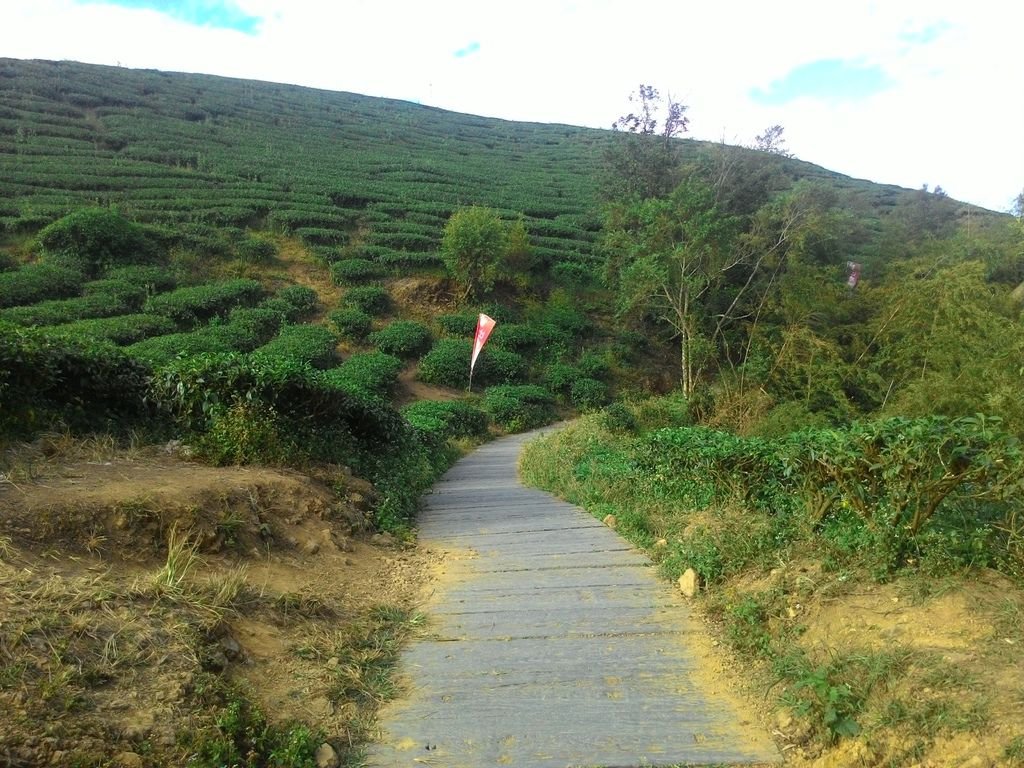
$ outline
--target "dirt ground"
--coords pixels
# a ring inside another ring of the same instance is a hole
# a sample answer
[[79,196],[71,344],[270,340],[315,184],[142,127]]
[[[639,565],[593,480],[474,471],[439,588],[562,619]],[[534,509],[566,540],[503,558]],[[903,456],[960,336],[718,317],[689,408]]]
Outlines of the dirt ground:
[[299,721],[322,731],[339,754],[372,733],[373,714],[388,685],[363,678],[382,669],[392,648],[378,648],[380,617],[410,621],[433,555],[370,532],[366,521],[374,489],[338,466],[313,477],[292,471],[258,468],[214,468],[192,463],[174,450],[119,451],[58,441],[48,445],[45,440],[7,461],[0,482],[0,712],[0,765],[181,765],[189,759],[190,735],[215,728],[207,690],[212,676],[230,681],[258,704],[271,722]]

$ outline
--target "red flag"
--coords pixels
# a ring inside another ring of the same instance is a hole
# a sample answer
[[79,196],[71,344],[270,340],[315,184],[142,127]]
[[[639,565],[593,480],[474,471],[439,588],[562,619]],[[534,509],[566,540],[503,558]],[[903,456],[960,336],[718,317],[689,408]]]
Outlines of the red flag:
[[862,265],[859,263],[848,261],[847,266],[850,271],[847,282],[848,287],[852,290],[856,288],[860,280]]
[[478,357],[497,322],[485,314],[481,313],[478,318],[478,322],[474,338],[474,342],[471,361],[471,375]]

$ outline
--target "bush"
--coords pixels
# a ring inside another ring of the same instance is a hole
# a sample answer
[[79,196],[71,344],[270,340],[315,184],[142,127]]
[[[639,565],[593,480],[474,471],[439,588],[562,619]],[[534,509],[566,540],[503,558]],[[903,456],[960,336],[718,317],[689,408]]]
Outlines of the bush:
[[39,234],[38,239],[40,245],[47,254],[58,256],[80,265],[90,274],[98,274],[115,266],[156,261],[162,256],[156,237],[144,227],[127,220],[109,209],[90,208],[74,212],[45,227]]
[[240,307],[231,311],[227,322],[220,326],[211,325],[210,332],[214,333],[235,351],[244,352],[251,351],[273,339],[282,326],[282,316],[271,308],[263,307],[248,308]]
[[574,407],[583,412],[596,410],[607,404],[609,398],[608,387],[602,382],[589,378],[577,379],[572,385],[570,398]]
[[125,347],[125,352],[134,358],[144,361],[156,368],[169,363],[180,357],[189,358],[204,354],[236,352],[231,343],[230,334],[222,332],[223,326],[201,328],[194,331],[175,333],[148,338]]
[[533,325],[510,323],[512,324],[501,324],[496,326],[491,336],[490,343],[511,351],[521,351],[536,348],[545,342],[545,336],[543,330]]
[[314,289],[300,285],[293,285],[279,289],[274,296],[286,302],[293,308],[293,312],[289,314],[289,321],[293,321],[310,318],[315,313],[319,305],[319,297]]
[[260,237],[248,237],[236,246],[237,257],[242,261],[251,264],[266,264],[272,262],[278,254],[278,247],[273,241]]
[[332,279],[337,285],[345,285],[365,280],[378,278],[387,274],[387,268],[379,264],[363,259],[354,258],[339,260],[333,263],[330,268]]
[[245,279],[234,279],[226,281],[182,288],[166,293],[151,297],[144,306],[144,312],[168,317],[184,328],[216,316],[225,314],[236,306],[252,306],[259,298],[263,290],[257,281]]
[[603,426],[609,431],[620,434],[633,434],[637,432],[638,428],[638,423],[632,411],[624,404],[619,402],[615,402],[607,406],[604,410],[602,416]]
[[58,335],[68,338],[86,338],[98,341],[107,341],[121,346],[132,344],[147,338],[174,333],[176,326],[170,319],[153,315],[132,314],[106,318],[87,319],[65,324],[53,326],[47,329],[51,335]]
[[377,351],[352,355],[338,366],[325,373],[325,380],[329,383],[353,394],[365,397],[385,399],[389,397],[396,384],[403,365],[402,361],[395,356]]
[[402,414],[415,429],[434,438],[444,440],[451,438],[472,437],[480,437],[487,433],[489,420],[486,412],[463,401],[419,401],[403,408]]
[[574,366],[564,363],[553,363],[546,368],[543,375],[543,382],[551,391],[560,394],[568,394],[574,382],[582,378],[582,373]]
[[93,295],[61,300],[44,301],[33,305],[12,307],[0,311],[0,320],[23,326],[49,326],[70,323],[80,319],[109,317],[128,313],[136,308],[118,297],[105,294],[93,294]]
[[336,363],[335,349],[337,342],[336,336],[326,327],[318,325],[289,325],[282,328],[278,336],[257,349],[258,353],[265,357],[277,357],[293,362],[307,363],[316,368],[329,368]]
[[98,295],[106,295],[130,307],[134,310],[140,309],[147,296],[147,292],[145,288],[124,280],[108,278],[88,282],[83,285],[83,295],[87,296]]
[[137,265],[132,265],[115,268],[107,271],[105,275],[107,279],[124,281],[145,288],[149,294],[166,292],[177,287],[178,281],[176,273],[173,269],[161,266]]
[[64,298],[74,296],[80,292],[84,278],[82,272],[67,266],[45,263],[38,263],[24,266],[14,271],[0,273],[0,308],[34,304],[42,300]]
[[146,396],[149,371],[147,367],[125,355],[115,346],[85,338],[74,339],[9,326],[0,328],[0,434],[31,434],[60,424],[74,428],[124,428],[147,413]]
[[[455,339],[440,339],[420,361],[418,379],[428,383],[456,388],[466,388],[469,383],[469,369],[473,344],[467,340]],[[515,353],[486,346],[477,361],[473,380],[481,385],[514,383],[523,380],[526,368],[524,360]]]
[[532,385],[506,385],[492,387],[485,392],[484,407],[496,424],[507,431],[516,432],[532,429],[551,422],[556,418],[553,395],[546,389]]
[[380,316],[387,312],[391,303],[390,296],[384,287],[377,285],[369,285],[350,288],[344,296],[344,302],[371,316]]
[[576,366],[583,377],[593,379],[604,380],[608,378],[611,370],[610,366],[606,358],[601,354],[594,352],[585,352],[579,359]]
[[457,314],[446,314],[438,316],[437,321],[444,333],[449,336],[462,337],[472,339],[475,333],[478,321],[478,315],[470,313],[461,313]]
[[329,315],[329,320],[335,327],[340,337],[346,339],[357,342],[364,340],[372,327],[372,318],[367,314],[359,309],[353,307],[336,310]]
[[415,321],[397,321],[390,324],[381,330],[370,334],[368,338],[369,342],[378,348],[381,352],[405,359],[418,356],[430,346],[431,340],[430,330],[423,324]]

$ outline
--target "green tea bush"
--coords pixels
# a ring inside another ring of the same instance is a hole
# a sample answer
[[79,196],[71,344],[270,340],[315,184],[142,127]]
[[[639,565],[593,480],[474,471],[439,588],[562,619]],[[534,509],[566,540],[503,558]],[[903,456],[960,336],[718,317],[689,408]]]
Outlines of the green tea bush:
[[33,304],[44,300],[71,297],[80,293],[84,279],[83,272],[72,267],[42,262],[26,265],[17,270],[0,273],[0,308],[19,306]]
[[[420,361],[418,378],[426,383],[456,388],[465,388],[469,383],[469,370],[472,348],[472,343],[466,339],[439,339]],[[480,385],[517,383],[525,377],[526,367],[523,358],[515,353],[487,346],[483,351],[477,361],[473,380]]]
[[402,361],[395,356],[377,351],[352,355],[338,366],[324,373],[324,377],[327,382],[353,394],[365,397],[387,399],[397,383],[398,376],[403,367]]
[[578,368],[567,363],[557,362],[546,367],[543,374],[542,379],[546,387],[553,392],[564,395],[568,395],[574,382],[582,378],[582,374]]
[[148,265],[129,265],[115,268],[107,271],[104,276],[108,279],[125,281],[144,288],[150,294],[160,293],[172,290],[178,285],[178,279],[176,271],[168,267]]
[[241,307],[231,310],[227,322],[219,325],[211,324],[209,331],[226,343],[232,351],[246,352],[251,351],[270,341],[278,332],[282,325],[282,316],[271,308],[263,307],[248,308]]
[[319,298],[315,290],[306,286],[298,285],[282,287],[276,292],[275,297],[285,301],[293,308],[293,312],[289,314],[289,321],[295,321],[308,318],[314,315],[319,305]]
[[338,260],[331,264],[330,270],[333,281],[339,285],[347,285],[371,279],[379,278],[387,274],[387,268],[381,265],[365,259],[352,258]]
[[109,296],[122,303],[134,310],[140,309],[147,296],[147,292],[145,288],[124,280],[109,278],[87,282],[83,286],[83,296],[100,295]]
[[330,313],[329,319],[336,329],[340,337],[351,341],[360,342],[366,338],[372,326],[372,318],[360,309],[353,307],[339,309]]
[[89,208],[74,212],[45,227],[38,235],[38,242],[46,254],[63,258],[80,265],[90,274],[99,274],[114,266],[159,261],[163,254],[156,237],[144,227],[122,217],[112,210],[100,208]]
[[226,281],[182,288],[152,297],[144,304],[144,312],[169,317],[183,328],[219,315],[225,315],[233,308],[239,306],[252,306],[261,297],[262,289],[258,281],[245,279],[234,279]]
[[429,330],[424,324],[414,321],[395,321],[379,331],[369,334],[368,341],[379,349],[383,353],[406,359],[418,356],[431,346],[431,335]]
[[414,429],[441,440],[452,438],[479,437],[487,434],[489,419],[486,412],[464,401],[419,401],[406,406],[401,413]]
[[128,313],[137,308],[119,297],[107,294],[94,294],[69,299],[45,301],[33,305],[12,307],[0,311],[0,320],[23,326],[49,326],[70,323],[80,319],[110,317]]
[[10,326],[0,327],[0,434],[27,435],[59,425],[75,428],[122,429],[145,417],[148,412],[146,399],[149,369],[112,345],[85,338],[74,339]]
[[298,312],[294,306],[283,299],[276,297],[270,297],[258,303],[255,308],[265,309],[271,311],[279,317],[282,324],[287,323],[292,323],[298,320]]
[[608,387],[603,382],[589,378],[583,378],[575,381],[571,386],[570,399],[574,407],[583,413],[599,409],[606,405],[609,399]]
[[437,317],[437,321],[444,334],[448,336],[467,338],[472,339],[475,333],[478,321],[478,315],[473,313],[460,313],[456,314],[444,314]]
[[331,368],[336,362],[335,348],[337,344],[337,336],[323,325],[285,325],[277,337],[258,348],[257,352],[266,357],[277,357],[294,362],[307,363],[315,368]]
[[306,243],[317,245],[333,245],[344,244],[348,239],[347,233],[342,230],[322,227],[299,227],[294,230],[294,234],[299,237]]
[[606,357],[602,354],[592,351],[588,351],[581,355],[576,366],[582,376],[586,378],[602,380],[606,380],[609,376],[611,372],[611,367]]
[[120,346],[129,345],[147,338],[175,333],[176,326],[170,319],[154,315],[138,314],[130,314],[106,318],[87,319],[48,328],[49,334],[60,335],[69,338],[88,338],[97,341],[107,341]]
[[519,352],[534,349],[544,343],[546,339],[542,329],[534,325],[510,323],[497,325],[492,333],[489,343],[511,351]]
[[134,358],[144,361],[154,367],[160,367],[180,358],[187,358],[205,354],[236,352],[231,342],[231,332],[223,332],[223,326],[217,327],[204,327],[194,331],[175,333],[147,338],[125,347],[125,352]]
[[635,416],[628,406],[620,402],[614,402],[604,408],[602,415],[602,421],[604,428],[614,433],[623,434],[635,434],[638,430],[639,426]]
[[546,389],[533,385],[503,385],[489,388],[484,394],[484,407],[496,425],[509,432],[517,432],[532,429],[554,421],[556,413],[553,395]]
[[278,254],[278,247],[272,240],[256,236],[247,238],[236,245],[236,255],[242,261],[249,264],[267,264],[272,262]]
[[390,297],[386,289],[379,285],[369,285],[350,288],[345,295],[343,300],[347,304],[358,309],[371,316],[381,316],[389,310],[391,303]]
[[523,358],[519,354],[496,347],[485,347],[478,358],[476,367],[477,381],[482,384],[488,385],[495,384],[511,384],[523,381],[526,376],[526,364]]

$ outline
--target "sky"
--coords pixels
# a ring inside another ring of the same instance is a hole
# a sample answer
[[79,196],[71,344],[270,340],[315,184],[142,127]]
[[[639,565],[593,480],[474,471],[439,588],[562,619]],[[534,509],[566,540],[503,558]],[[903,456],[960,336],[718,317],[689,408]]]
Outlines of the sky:
[[690,137],[746,145],[770,125],[782,124],[787,149],[800,158],[852,176],[914,188],[940,186],[952,197],[997,210],[1007,210],[1024,185],[1024,4],[1002,0],[884,0],[777,0],[770,2],[667,0],[466,0],[0,0],[0,57],[53,59],[250,78],[402,99],[466,113],[518,120],[607,128],[630,108],[628,97],[644,82],[688,106]]

